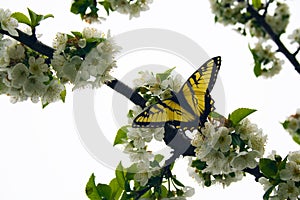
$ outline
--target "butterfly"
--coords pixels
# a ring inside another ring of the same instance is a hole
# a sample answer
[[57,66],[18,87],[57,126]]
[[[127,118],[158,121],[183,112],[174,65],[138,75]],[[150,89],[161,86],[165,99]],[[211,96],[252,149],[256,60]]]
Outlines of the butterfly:
[[210,93],[215,83],[221,64],[221,57],[219,56],[210,59],[206,62],[188,78],[181,88],[178,93],[172,92],[172,97],[167,99],[161,100],[154,104],[147,107],[139,114],[134,118],[132,127],[149,128],[163,127],[167,123],[173,126],[177,129],[192,130],[203,126],[210,112],[214,110],[214,101],[211,96]]

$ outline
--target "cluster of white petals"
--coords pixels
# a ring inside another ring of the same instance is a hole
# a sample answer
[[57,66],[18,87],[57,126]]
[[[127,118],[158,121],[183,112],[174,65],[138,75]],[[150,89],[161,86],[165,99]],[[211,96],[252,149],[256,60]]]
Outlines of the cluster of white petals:
[[[195,135],[191,143],[192,145],[196,147],[195,151],[197,159],[202,162],[205,163],[203,169],[199,170],[192,167],[189,168],[190,175],[203,185],[209,180],[212,184],[217,183],[221,183],[225,186],[227,186],[231,183],[240,180],[243,176],[243,170],[247,168],[254,169],[258,164],[257,160],[263,156],[264,152],[264,147],[266,140],[266,136],[262,134],[262,130],[258,129],[256,125],[251,123],[248,119],[244,119],[235,129],[222,126],[217,126],[209,122],[205,122],[205,127],[201,128],[201,133],[199,132]],[[207,177],[211,177],[208,180]]]
[[[116,67],[116,63],[115,56],[119,51],[120,47],[115,44],[113,39],[110,35],[110,33],[107,34],[107,38],[102,32],[94,28],[85,28],[82,33],[82,38],[79,38],[76,43],[72,46],[66,43],[68,42],[67,34],[62,33],[58,33],[53,43],[56,50],[53,57],[51,61],[52,66],[55,70],[57,72],[57,76],[64,82],[69,82],[74,84],[74,89],[88,87],[88,86],[95,87],[99,87],[107,81],[114,79],[109,74],[112,68]],[[86,54],[82,55],[77,54],[80,51],[84,51],[90,41],[94,41],[95,40],[99,40],[99,44],[98,44],[93,48],[87,50]]]
[[153,0],[133,0],[135,1],[129,0],[109,0],[112,6],[112,9],[117,11],[122,14],[129,14],[129,18],[138,17],[140,16],[140,12],[149,10],[149,4],[153,2]]
[[[280,181],[278,179],[276,182],[272,181],[265,177],[261,177],[258,182],[263,185],[264,190],[267,191],[271,188],[273,188],[271,193],[272,199],[279,199],[277,200],[286,199],[298,199],[300,192],[299,182],[300,180],[300,151],[295,151],[297,152],[290,152],[287,157],[286,164],[285,162],[285,167],[279,171],[279,175]],[[274,150],[271,155],[268,157],[272,160],[275,161],[276,152]]]

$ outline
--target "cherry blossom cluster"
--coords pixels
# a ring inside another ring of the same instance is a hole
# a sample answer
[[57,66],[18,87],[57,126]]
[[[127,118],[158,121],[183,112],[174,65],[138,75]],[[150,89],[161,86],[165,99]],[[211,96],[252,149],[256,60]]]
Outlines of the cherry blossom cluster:
[[[116,67],[115,54],[121,49],[114,42],[109,33],[106,35],[99,31],[93,28],[86,28],[81,32],[72,32],[72,35],[68,34],[58,33],[53,43],[54,53],[51,59],[31,49],[25,45],[11,38],[0,35],[0,94],[5,94],[9,96],[12,103],[26,100],[29,98],[35,103],[42,101],[43,107],[58,100],[64,100],[66,93],[65,84],[70,83],[74,85],[74,89],[85,87],[99,87],[104,83],[113,79],[109,74],[112,68]],[[0,19],[1,29],[8,32],[11,36],[19,36],[17,31],[18,23],[9,10],[0,9]]]
[[258,159],[262,157],[264,153],[264,146],[266,142],[266,135],[263,134],[261,129],[258,129],[256,125],[251,123],[246,117],[236,127],[228,127],[222,126],[218,123],[205,122],[205,127],[201,128],[201,132],[198,132],[194,137],[191,144],[197,148],[195,150],[196,158],[190,160],[189,174],[194,178],[202,185],[209,186],[216,183],[220,183],[224,186],[228,186],[233,182],[238,181],[242,178],[244,173],[243,170],[247,168],[254,169],[258,164]]

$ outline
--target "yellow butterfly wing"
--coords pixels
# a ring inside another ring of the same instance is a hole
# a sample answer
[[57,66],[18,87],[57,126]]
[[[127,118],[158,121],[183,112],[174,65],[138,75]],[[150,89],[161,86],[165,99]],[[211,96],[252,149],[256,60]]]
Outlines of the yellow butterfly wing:
[[[203,125],[209,113],[214,110],[214,100],[211,98],[210,93],[216,81],[217,75],[220,68],[221,62],[221,57],[214,57],[205,63],[195,72],[189,77],[187,81],[182,87],[178,94],[179,102],[182,101],[181,105],[183,106],[187,105],[190,107],[189,111],[194,113],[200,120],[199,122],[201,127]],[[197,127],[192,127],[195,128]]]
[[214,109],[213,104],[214,102],[209,93],[212,89],[215,83],[218,72],[220,67],[221,61],[221,57],[216,57],[209,60],[205,63],[195,72],[194,72],[184,84],[178,93],[174,93],[173,97],[159,102],[155,104],[148,107],[138,115],[136,117],[133,121],[133,127],[161,127],[165,125],[165,123],[169,123],[173,125],[177,128],[188,129],[193,129],[203,125],[209,113]]
[[164,126],[166,122],[171,122],[176,126],[177,126],[183,121],[187,122],[190,121],[195,120],[195,116],[184,109],[175,101],[171,98],[172,99],[167,99],[157,103],[148,107],[143,111],[134,119],[133,123],[133,127],[160,127]]

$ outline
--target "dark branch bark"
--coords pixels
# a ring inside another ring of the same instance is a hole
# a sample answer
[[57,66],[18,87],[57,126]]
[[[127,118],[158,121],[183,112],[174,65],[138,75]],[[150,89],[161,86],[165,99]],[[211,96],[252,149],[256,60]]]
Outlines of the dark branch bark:
[[300,74],[300,65],[294,54],[290,53],[289,51],[281,41],[278,35],[276,34],[265,20],[265,18],[258,13],[252,6],[248,4],[247,10],[251,15],[252,17],[256,19],[256,20],[263,28],[269,35],[274,42],[275,42],[278,47],[279,51],[284,54],[294,67],[296,71]]
[[260,171],[258,166],[257,166],[253,169],[247,168],[243,170],[243,171],[248,173],[254,176],[255,177],[255,181],[258,182],[259,178],[263,177],[263,175]]
[[138,105],[145,109],[146,106],[146,100],[136,92],[132,89],[126,85],[122,82],[116,79],[113,80],[105,83],[106,85],[123,95],[129,99],[136,105]]
[[50,58],[50,59],[53,57],[54,49],[42,43],[38,40],[37,39],[35,35],[28,35],[25,33],[17,29],[17,31],[19,35],[18,37],[10,35],[7,31],[1,30],[0,31],[1,34],[3,34],[7,35],[24,44],[33,50],[42,54]]

